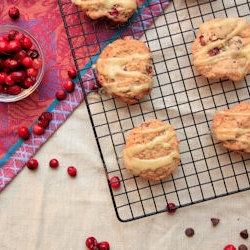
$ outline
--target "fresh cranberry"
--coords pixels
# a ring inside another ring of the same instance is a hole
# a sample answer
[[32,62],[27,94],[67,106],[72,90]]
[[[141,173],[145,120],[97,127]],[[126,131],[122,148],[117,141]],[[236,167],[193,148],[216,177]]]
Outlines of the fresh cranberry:
[[14,7],[9,8],[8,13],[10,18],[15,19],[19,18],[20,14],[19,9],[17,7],[13,6]]
[[36,58],[34,58],[32,62],[32,67],[36,69],[40,69],[42,66],[42,61],[40,59]]
[[63,87],[70,93],[74,91],[75,87],[75,85],[73,81],[71,80],[69,80],[63,84]]
[[30,38],[26,36],[25,35],[21,42],[21,47],[25,50],[27,51],[30,50],[33,44]]
[[98,243],[95,237],[91,236],[92,237],[88,237],[85,242],[86,245],[89,249],[94,250],[98,250]]
[[21,50],[21,43],[17,40],[12,40],[7,44],[6,51],[8,53],[15,53]]
[[15,40],[16,36],[19,32],[15,30],[10,30],[8,34],[8,40]]
[[13,95],[17,95],[21,93],[22,91],[22,89],[20,85],[14,84],[10,86],[8,86],[8,94]]
[[30,76],[36,77],[38,75],[39,71],[36,69],[32,67],[28,68],[27,67],[26,72],[27,76],[32,77]]
[[4,84],[5,82],[5,78],[7,77],[7,73],[5,72],[0,72],[0,84]]
[[168,203],[168,205],[166,207],[168,213],[170,214],[174,214],[176,211],[176,205],[173,203]]
[[77,174],[77,169],[73,166],[69,166],[67,169],[68,174],[73,177],[75,177]]
[[45,128],[41,126],[38,124],[34,124],[32,128],[33,132],[38,135],[40,135],[44,133],[45,132]]
[[15,82],[19,82],[19,83],[25,80],[26,76],[26,75],[25,71],[21,70],[17,71],[11,72],[10,77],[11,75],[11,79]]
[[101,250],[109,250],[110,248],[110,246],[108,242],[107,241],[103,241],[99,243],[98,244],[98,249]]
[[15,37],[15,41],[16,40],[20,42],[22,42],[24,38],[24,34],[19,32],[18,32]]
[[20,63],[16,60],[15,59],[11,59],[9,63],[9,67],[11,71],[13,71],[17,70],[21,67]]
[[70,68],[68,71],[68,76],[73,79],[76,77],[77,73],[75,68]]
[[59,161],[56,159],[51,159],[49,163],[50,167],[53,168],[57,168],[59,165]]
[[5,78],[5,83],[9,86],[11,86],[15,84],[15,82],[12,78],[11,75],[7,75]]
[[118,189],[120,186],[120,180],[118,176],[113,176],[110,180],[110,184],[113,189]]
[[67,94],[66,90],[62,89],[61,89],[57,91],[56,94],[56,99],[60,100],[64,100],[66,98]]
[[5,54],[7,49],[8,43],[6,40],[0,40],[0,53]]
[[38,118],[38,125],[44,128],[46,128],[49,124],[52,119],[52,113],[48,112],[43,112]]
[[32,58],[28,56],[24,57],[21,61],[21,63],[24,67],[29,68],[32,66],[32,62],[33,62]]
[[24,83],[23,81],[22,87],[26,89],[34,85],[36,81],[37,80],[33,77],[27,77],[26,79],[25,77]]
[[28,160],[27,164],[26,164],[28,168],[33,170],[37,169],[39,164],[37,160],[33,158],[29,160]]
[[229,244],[225,246],[224,249],[225,250],[236,250],[236,247],[234,245],[230,244]]
[[25,50],[21,50],[19,51],[15,54],[13,58],[16,60],[21,62],[27,55],[27,52]]
[[19,137],[25,140],[26,140],[30,137],[30,133],[29,129],[25,126],[21,126],[20,128],[19,126],[18,133]]

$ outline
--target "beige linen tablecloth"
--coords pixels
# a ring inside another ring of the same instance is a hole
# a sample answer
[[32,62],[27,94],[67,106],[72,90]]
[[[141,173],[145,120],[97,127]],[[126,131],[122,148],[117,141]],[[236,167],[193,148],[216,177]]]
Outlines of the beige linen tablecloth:
[[[96,145],[85,104],[83,103],[71,116],[53,136],[39,151],[35,156],[40,165],[36,172],[25,168],[0,195],[0,223],[1,227],[0,242],[0,249],[7,250],[80,250],[85,249],[85,239],[89,236],[95,236],[99,241],[104,240],[109,241],[112,250],[159,250],[163,249],[170,250],[175,249],[180,250],[221,249],[230,242],[236,246],[243,244],[250,246],[249,239],[243,240],[239,234],[242,229],[249,229],[250,221],[249,205],[250,207],[249,191],[179,209],[174,215],[164,213],[126,223],[119,222],[116,217],[103,168]],[[70,178],[66,172],[66,167],[73,164],[79,170],[76,178]],[[60,168],[52,169],[47,165],[51,158],[57,158],[60,162]],[[186,237],[184,232],[187,227],[193,227],[196,234],[191,238]],[[220,218],[220,223],[214,228],[210,221],[211,216]]]

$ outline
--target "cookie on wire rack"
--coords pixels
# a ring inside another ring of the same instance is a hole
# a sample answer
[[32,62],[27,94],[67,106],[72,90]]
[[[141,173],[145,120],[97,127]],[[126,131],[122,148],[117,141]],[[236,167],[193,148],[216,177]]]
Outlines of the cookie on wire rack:
[[98,80],[104,91],[111,96],[119,99],[128,104],[134,104],[139,102],[145,96],[150,94],[153,86],[152,73],[152,66],[150,50],[142,41],[134,39],[131,37],[124,37],[126,38],[117,39],[106,47],[101,53],[95,65]]
[[179,165],[180,161],[179,141],[177,140],[176,133],[173,127],[168,123],[155,119],[149,119],[131,130],[129,135],[126,140],[126,144],[123,153],[123,158],[124,164],[126,168],[132,171],[133,175],[142,177],[147,180],[156,181],[165,179],[171,175]]
[[213,129],[213,134],[216,139],[221,142],[224,147],[229,150],[235,151],[239,153],[250,153],[250,102],[241,102],[234,107],[230,109],[219,111],[216,114],[213,119],[212,127]]
[[199,73],[207,78],[214,80],[219,79],[227,79],[235,81],[241,81],[250,71],[250,24],[243,18],[215,18],[202,24],[192,46],[192,51],[194,62],[194,66]]
[[129,18],[133,15],[137,8],[137,1],[135,0],[126,0],[122,1],[118,0],[72,0],[72,3],[75,4],[80,7],[83,11],[90,19],[94,20],[102,18],[106,18],[116,23],[122,23],[120,24],[127,22]]

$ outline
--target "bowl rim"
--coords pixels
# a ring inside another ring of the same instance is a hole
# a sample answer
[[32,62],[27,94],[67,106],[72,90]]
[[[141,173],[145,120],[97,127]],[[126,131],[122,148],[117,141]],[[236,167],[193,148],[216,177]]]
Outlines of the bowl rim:
[[30,87],[26,89],[23,89],[22,92],[17,95],[12,95],[1,93],[0,94],[0,103],[6,103],[15,102],[23,99],[29,96],[30,95],[37,89],[41,82],[44,76],[45,70],[45,64],[44,53],[41,46],[37,40],[30,32],[19,26],[12,25],[6,24],[7,25],[0,24],[0,34],[4,32],[8,32],[10,30],[16,30],[26,35],[30,38],[32,39],[33,45],[39,52],[39,57],[42,62],[42,66],[40,70],[39,68],[39,73],[37,78],[36,79],[36,83]]

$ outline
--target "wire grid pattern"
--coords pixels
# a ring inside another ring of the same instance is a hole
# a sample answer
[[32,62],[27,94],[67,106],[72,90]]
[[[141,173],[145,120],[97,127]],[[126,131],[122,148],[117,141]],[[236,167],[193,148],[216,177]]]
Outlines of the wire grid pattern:
[[[139,26],[144,28],[143,33],[131,29],[130,32],[135,38],[142,39],[151,49],[154,73],[153,77],[154,85],[151,95],[135,105],[129,106],[94,90],[90,91],[88,87],[97,84],[95,72],[92,68],[98,55],[98,51],[107,43],[127,34],[126,29],[102,24],[103,31],[111,34],[108,40],[100,41],[101,34],[97,37],[98,23],[91,22],[93,26],[91,31],[82,30],[83,22],[90,22],[79,16],[80,22],[76,24],[68,23],[63,8],[64,3],[60,2],[62,14],[76,66],[81,75],[81,82],[98,147],[101,155],[114,206],[118,219],[123,222],[134,220],[164,212],[168,203],[175,203],[177,208],[183,207],[250,189],[249,163],[250,158],[225,150],[220,143],[213,139],[210,127],[213,117],[218,110],[231,108],[239,102],[249,100],[249,74],[241,81],[236,83],[228,80],[210,81],[200,75],[194,70],[191,51],[192,43],[200,26],[203,22],[213,18],[228,17],[244,17],[250,23],[250,4],[248,0],[227,1],[190,0],[188,1],[173,1],[158,18],[153,19],[153,24],[145,29],[142,18],[136,19],[135,22],[141,22]],[[176,171],[167,180],[155,183],[133,176],[131,172],[125,169],[121,158],[126,138],[132,128],[151,118],[159,119],[170,123],[175,129],[180,142],[181,162]],[[86,47],[87,55],[78,56],[77,51],[80,47],[73,47],[73,39],[83,39],[88,35],[95,35],[93,42],[99,46],[91,55],[91,43]],[[110,187],[109,179],[113,176],[119,176],[121,180],[121,187],[115,190]],[[79,32],[72,36],[69,31],[72,27]],[[113,33],[122,30],[116,38]],[[153,1],[148,1],[148,5],[153,5]],[[73,14],[79,14],[79,9]],[[145,17],[151,20],[152,16]],[[128,27],[134,24],[129,22]]]

